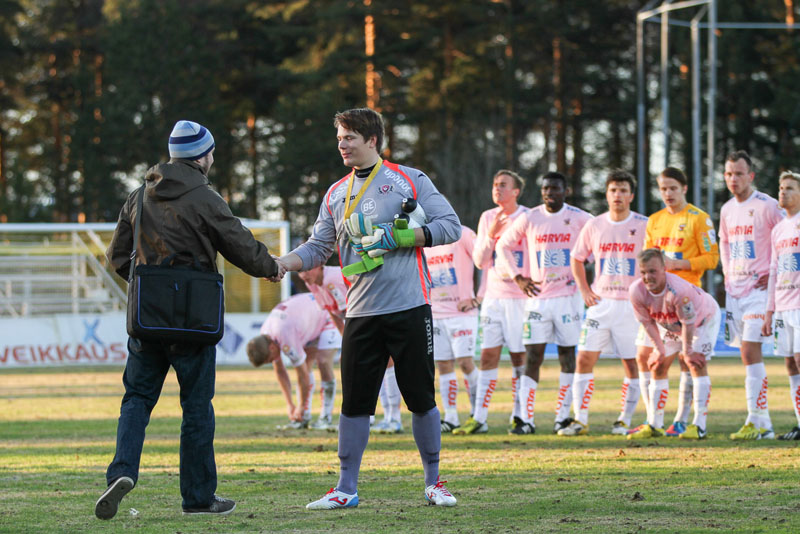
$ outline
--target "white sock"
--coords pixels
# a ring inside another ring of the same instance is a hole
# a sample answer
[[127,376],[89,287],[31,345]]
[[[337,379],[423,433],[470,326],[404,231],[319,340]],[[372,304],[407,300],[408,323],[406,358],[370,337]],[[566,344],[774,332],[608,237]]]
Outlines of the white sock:
[[514,417],[521,417],[522,412],[520,411],[519,394],[520,379],[524,374],[526,368],[525,364],[520,366],[514,366],[512,376],[512,396],[513,406],[510,423]]
[[439,380],[440,394],[442,399],[442,403],[444,407],[444,421],[456,426],[460,425],[457,408],[458,382],[457,377],[455,372],[451,372],[446,374],[440,374]]
[[669,392],[669,379],[656,379],[650,381],[649,389],[650,405],[650,410],[648,414],[648,421],[651,426],[655,428],[663,428],[664,424],[664,414]]
[[561,421],[569,417],[572,398],[572,386],[574,379],[574,373],[567,373],[561,372],[559,376],[559,388],[557,397],[556,408],[555,422]]
[[588,425],[589,407],[594,389],[594,380],[593,373],[584,373],[586,374],[575,373],[573,385],[573,410],[575,414],[575,419],[584,425]]
[[757,363],[745,366],[746,373],[745,384],[746,399],[748,414],[745,424],[752,422],[756,428],[772,429],[772,426],[769,414],[767,398],[768,386],[768,382],[764,362]]
[[467,389],[471,408],[471,413],[474,413],[476,401],[477,388],[478,380],[478,368],[473,368],[472,372],[464,376],[464,380],[466,389]]
[[481,370],[478,372],[476,406],[474,411],[473,418],[480,423],[485,423],[488,416],[488,411],[492,395],[496,387],[498,375],[498,368],[488,370]]
[[793,407],[797,422],[800,427],[800,374],[789,376],[790,391],[791,403]]
[[303,414],[303,420],[310,420],[314,394],[316,382],[315,381],[315,376],[313,372],[309,372],[309,390],[307,395],[305,399],[300,399],[301,391],[299,386],[297,391],[298,403],[303,405],[304,409]]
[[690,410],[692,406],[693,388],[693,381],[690,372],[681,372],[679,387],[678,407],[674,421],[675,422],[681,421],[679,422],[687,423]]
[[384,378],[384,381],[386,385],[386,390],[388,409],[385,413],[388,415],[384,416],[390,421],[400,421],[400,407],[401,395],[396,378],[395,367],[393,366],[386,370]]
[[644,393],[642,397],[645,407],[645,418],[649,417],[650,411],[650,397],[649,393],[651,380],[651,372],[644,372],[640,370],[639,373],[639,379],[640,391]]
[[711,392],[711,382],[708,376],[694,378],[693,390],[694,402],[694,415],[693,424],[704,430],[706,429],[706,421]]
[[332,418],[332,414],[335,403],[336,389],[336,378],[330,381],[322,381],[321,386],[322,409],[321,414],[321,418]]
[[621,410],[619,420],[623,421],[625,425],[630,426],[632,418],[637,406],[640,395],[639,380],[625,377],[623,381],[621,399]]
[[520,416],[523,421],[532,425],[534,424],[534,412],[536,392],[538,384],[537,381],[526,375],[524,375],[520,378],[519,401],[520,407],[519,405]]

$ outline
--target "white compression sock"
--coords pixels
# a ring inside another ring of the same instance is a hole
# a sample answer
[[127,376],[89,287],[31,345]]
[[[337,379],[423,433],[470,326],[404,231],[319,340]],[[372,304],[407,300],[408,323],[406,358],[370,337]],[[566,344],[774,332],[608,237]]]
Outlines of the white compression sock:
[[532,425],[534,424],[534,412],[536,392],[538,383],[530,377],[524,374],[520,379],[519,398],[519,405],[520,416],[523,421]]
[[444,421],[445,421],[455,426],[459,426],[459,420],[457,408],[458,382],[457,377],[455,372],[444,374],[440,374],[439,379],[440,394],[442,399],[442,403],[444,407]]
[[665,408],[669,392],[669,383],[668,379],[657,379],[650,381],[649,391],[650,401],[650,411],[648,414],[648,421],[651,426],[655,428],[663,428],[664,424],[664,418]]
[[573,410],[577,421],[588,426],[589,407],[594,389],[594,380],[593,373],[586,373],[584,374],[576,373],[573,385]]
[[400,407],[401,395],[397,381],[394,366],[387,368],[384,378],[386,387],[386,391],[388,408],[386,418],[390,421],[400,421]]
[[800,374],[789,376],[790,392],[791,403],[795,414],[798,426],[800,426]]
[[706,422],[711,392],[711,382],[708,376],[694,378],[693,390],[694,402],[694,415],[693,424],[697,426],[701,429],[706,429]]
[[555,422],[563,421],[565,419],[570,416],[570,410],[572,399],[572,386],[574,379],[574,373],[567,373],[561,372],[559,376],[559,387],[556,404],[556,409]]
[[520,366],[514,366],[512,376],[512,395],[513,407],[511,417],[511,421],[515,417],[521,417],[519,398],[520,380],[524,373],[526,366],[522,365]]
[[473,417],[477,422],[485,423],[487,419],[489,406],[491,401],[492,395],[496,387],[498,375],[498,368],[488,370],[480,370],[478,373],[478,381],[476,403],[477,405],[474,411]]
[[640,395],[639,380],[625,377],[623,381],[621,399],[621,410],[619,420],[623,421],[625,425],[630,426],[632,418],[637,406]]
[[674,421],[675,422],[681,421],[679,422],[687,423],[690,410],[692,406],[693,386],[693,381],[690,372],[681,372],[679,387],[678,407]]
[[640,390],[642,393],[642,399],[644,403],[645,407],[645,417],[648,418],[650,413],[650,401],[649,388],[651,381],[651,372],[644,372],[640,370],[639,373],[639,378]]
[[474,413],[476,403],[476,399],[478,382],[478,368],[473,368],[472,372],[464,376],[465,386],[468,392],[470,403],[471,409],[471,413]]
[[745,424],[752,422],[758,428],[771,429],[772,426],[769,414],[767,397],[768,387],[768,382],[764,362],[757,363],[745,366],[746,375],[745,382],[745,389],[748,414]]

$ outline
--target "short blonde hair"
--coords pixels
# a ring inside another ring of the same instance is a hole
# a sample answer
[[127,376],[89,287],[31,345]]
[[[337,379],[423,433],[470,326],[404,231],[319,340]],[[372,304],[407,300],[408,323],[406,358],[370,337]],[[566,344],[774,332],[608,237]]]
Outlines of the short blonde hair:
[[495,179],[502,175],[507,175],[512,178],[514,182],[515,188],[520,190],[520,195],[524,189],[525,184],[525,180],[522,176],[515,172],[510,170],[502,169],[496,172],[492,180],[494,182]]
[[270,362],[270,350],[271,340],[268,336],[260,335],[250,340],[247,345],[246,350],[248,358],[254,367],[259,367],[264,364]]
[[790,179],[796,181],[800,186],[800,174],[792,172],[793,171],[784,171],[779,177],[779,182],[785,179]]
[[663,266],[665,264],[664,255],[662,250],[655,248],[650,248],[641,251],[637,256],[638,261],[641,263],[646,263],[651,260],[658,258]]

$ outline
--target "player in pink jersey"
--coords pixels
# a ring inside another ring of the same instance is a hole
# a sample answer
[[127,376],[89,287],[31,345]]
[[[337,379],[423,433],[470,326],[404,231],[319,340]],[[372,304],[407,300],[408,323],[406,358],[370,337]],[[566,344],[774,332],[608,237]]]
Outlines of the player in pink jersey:
[[668,369],[675,359],[681,353],[692,374],[693,386],[694,420],[678,438],[685,439],[703,439],[706,435],[706,420],[711,388],[706,361],[712,356],[720,321],[720,309],[713,297],[698,287],[675,274],[667,272],[664,254],[660,249],[650,248],[640,253],[638,257],[638,268],[642,277],[633,283],[629,291],[635,313],[654,346],[648,360],[648,366],[653,375],[649,388],[647,423],[634,433],[628,434],[627,439],[632,440],[664,436],[664,410],[668,397]]
[[[318,307],[328,313],[340,336],[344,326],[344,313],[346,309],[346,295],[347,289],[341,272],[341,268],[337,266],[324,266],[320,265],[309,270],[297,273],[299,277],[314,296]],[[332,420],[332,414],[336,393],[336,379],[334,371],[334,362],[336,354],[326,350],[317,361],[321,382],[320,393],[322,401],[322,410],[318,419],[311,425],[311,429],[336,431],[337,427]]]
[[725,277],[726,300],[725,333],[725,344],[741,349],[741,358],[746,370],[745,389],[748,414],[745,423],[740,430],[730,436],[733,440],[773,439],[774,435],[767,402],[768,383],[761,347],[763,339],[761,335],[765,317],[771,248],[770,241],[772,229],[784,216],[776,200],[753,189],[754,174],[750,157],[744,150],[731,153],[726,159],[724,174],[725,183],[733,197],[722,206],[720,217],[720,256]]
[[786,367],[789,378],[791,402],[795,413],[797,424],[793,429],[777,438],[783,440],[800,440],[800,174],[785,172],[780,176],[778,205],[786,210],[786,217],[773,228],[771,238],[772,249],[768,288],[768,299],[766,316],[762,332],[765,336],[774,334],[775,354],[785,357]]
[[[325,360],[332,360],[333,356],[341,347],[341,337],[329,317],[328,313],[318,307],[312,294],[302,293],[291,297],[275,306],[261,328],[261,334],[248,342],[247,349],[248,358],[255,367],[270,363],[274,365],[277,378],[286,402],[290,423],[283,428],[308,428],[311,417],[311,407],[314,385],[314,378],[311,369],[314,361]],[[286,367],[295,367],[298,383],[297,404],[293,403],[291,382]]]
[[[628,172],[618,170],[610,172],[606,180],[606,195],[609,211],[587,222],[581,231],[571,257],[571,269],[587,308],[579,343],[575,377],[572,389],[572,399],[574,419],[568,426],[557,431],[560,436],[587,435],[589,407],[594,389],[593,369],[601,352],[618,354],[622,361],[625,373],[622,390],[622,409],[618,419],[629,425],[639,397],[638,374],[635,358],[635,343],[637,324],[628,296],[628,288],[636,277],[635,266],[636,256],[641,249],[648,218],[630,210],[630,204],[634,198],[635,180]],[[596,276],[591,288],[588,283],[584,263],[594,256]]]
[[[568,190],[565,176],[554,171],[543,175],[541,189],[543,204],[531,209],[523,216],[517,218],[509,229],[504,232],[497,245],[497,251],[511,267],[515,282],[528,297],[525,307],[526,317],[523,330],[523,339],[527,355],[525,374],[520,379],[518,402],[523,423],[509,430],[514,434],[530,434],[535,432],[534,411],[536,395],[546,344],[556,342],[561,369],[554,432],[567,427],[571,422],[569,415],[572,385],[575,368],[575,347],[578,342],[584,307],[570,268],[570,256],[581,229],[593,216],[564,202]],[[526,239],[531,269],[530,278],[514,263],[513,248],[522,239]]]
[[[496,245],[504,231],[510,227],[514,220],[526,213],[528,209],[518,204],[518,199],[524,186],[524,180],[515,172],[500,169],[493,178],[492,199],[497,207],[483,212],[480,218],[473,254],[473,260],[477,268],[488,271],[486,275],[485,296],[482,302],[480,314],[481,330],[481,361],[477,381],[476,408],[463,427],[454,430],[453,434],[469,434],[484,433],[488,431],[487,419],[490,402],[497,383],[499,362],[503,345],[508,347],[513,367],[512,394],[514,401],[511,419],[512,428],[521,424],[516,399],[518,380],[524,370],[524,349],[522,341],[523,315],[526,296],[519,288],[506,268],[497,260]],[[513,247],[514,263],[526,273],[529,269],[525,241],[520,241]]]
[[474,363],[478,325],[477,319],[478,305],[474,290],[474,267],[472,256],[476,233],[463,225],[461,235],[457,242],[430,248],[426,251],[426,259],[431,278],[431,303],[433,320],[434,356],[439,374],[440,393],[445,410],[441,425],[441,433],[449,433],[460,426],[457,407],[458,385],[455,369],[456,361],[462,371],[471,406],[471,413],[474,413],[478,371]]

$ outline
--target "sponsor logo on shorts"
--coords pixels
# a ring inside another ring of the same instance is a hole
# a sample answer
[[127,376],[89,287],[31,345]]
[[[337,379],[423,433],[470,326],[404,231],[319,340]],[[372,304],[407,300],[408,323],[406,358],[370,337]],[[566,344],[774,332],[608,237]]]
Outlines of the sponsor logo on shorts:
[[425,317],[425,325],[427,345],[427,354],[432,356],[433,352],[433,335],[432,337],[433,328],[431,323],[431,319],[429,317]]
[[592,319],[587,319],[585,322],[585,326],[588,328],[597,329],[600,327],[600,323],[596,320]]
[[536,312],[529,312],[528,319],[528,320],[537,321],[541,321],[543,317],[540,313]]
[[453,332],[453,337],[456,338],[467,336],[471,336],[473,332],[471,329],[462,329]]

